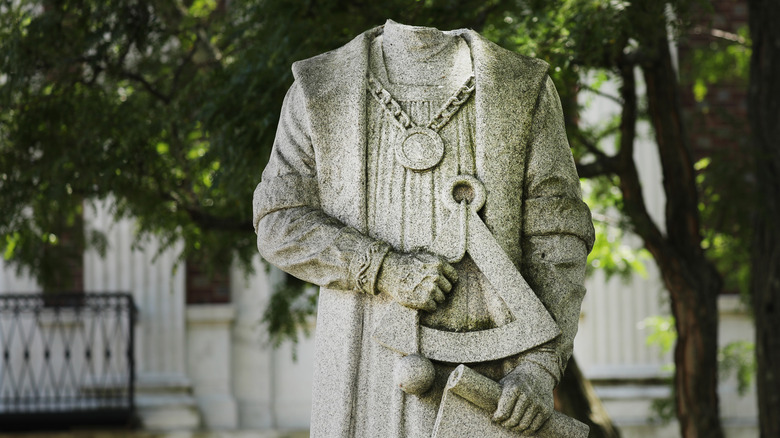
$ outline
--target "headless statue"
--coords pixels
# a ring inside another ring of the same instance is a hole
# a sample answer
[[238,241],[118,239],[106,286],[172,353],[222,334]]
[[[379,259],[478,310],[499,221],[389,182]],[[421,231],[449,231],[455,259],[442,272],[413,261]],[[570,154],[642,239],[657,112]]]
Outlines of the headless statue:
[[464,375],[460,363],[495,385],[487,416],[505,433],[542,433],[554,414],[552,394],[571,354],[584,288],[585,259],[593,244],[593,229],[564,131],[560,103],[544,62],[503,50],[470,30],[447,31],[388,22],[384,26],[369,30],[342,48],[293,64],[295,80],[286,97],[271,157],[254,196],[254,221],[262,257],[289,273],[320,286],[311,433],[316,437],[428,437],[433,434],[449,375]]

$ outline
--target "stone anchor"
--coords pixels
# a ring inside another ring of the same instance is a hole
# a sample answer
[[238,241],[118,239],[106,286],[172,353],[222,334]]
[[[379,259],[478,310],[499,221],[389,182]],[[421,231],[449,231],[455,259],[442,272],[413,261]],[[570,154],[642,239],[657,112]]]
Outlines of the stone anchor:
[[[486,199],[486,191],[480,180],[468,175],[457,175],[445,185],[444,199],[451,214],[445,226],[446,231],[434,240],[429,250],[445,258],[451,263],[457,263],[468,253],[485,276],[494,286],[512,314],[513,321],[497,328],[467,332],[451,332],[435,329],[421,325],[418,311],[396,304],[388,310],[372,335],[374,340],[384,346],[403,355],[395,367],[395,383],[408,394],[422,394],[433,384],[434,372],[430,360],[461,364],[451,374],[441,402],[432,437],[445,438],[479,435],[490,438],[514,437],[519,435],[492,422],[490,418],[495,409],[502,390],[498,383],[475,372],[463,364],[496,360],[531,349],[555,338],[560,334],[559,328],[547,310],[493,236],[478,214]],[[587,437],[589,428],[584,424],[556,411],[537,433],[537,437]]]

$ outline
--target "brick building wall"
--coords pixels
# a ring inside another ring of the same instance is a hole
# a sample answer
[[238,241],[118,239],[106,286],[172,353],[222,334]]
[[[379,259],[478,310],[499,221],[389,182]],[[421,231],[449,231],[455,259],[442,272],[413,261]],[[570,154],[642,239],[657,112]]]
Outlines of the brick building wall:
[[[684,90],[682,101],[696,159],[726,150],[734,151],[744,146],[748,139],[747,104],[747,67],[729,62],[731,57],[723,55],[724,51],[746,50],[744,40],[739,34],[746,35],[748,23],[748,4],[742,0],[713,0],[709,11],[699,7],[693,15],[693,31],[681,39],[679,46],[680,80]],[[713,67],[710,72],[701,72],[701,65]],[[738,70],[743,70],[740,78]]]

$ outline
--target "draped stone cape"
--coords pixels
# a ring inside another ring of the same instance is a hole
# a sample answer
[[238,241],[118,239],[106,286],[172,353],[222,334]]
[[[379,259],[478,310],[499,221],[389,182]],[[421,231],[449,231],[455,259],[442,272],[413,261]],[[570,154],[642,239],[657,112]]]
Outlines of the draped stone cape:
[[[354,282],[321,280],[308,275],[305,263],[288,263],[289,269],[285,269],[284,250],[276,250],[288,244],[277,242],[279,230],[264,230],[262,220],[273,213],[304,206],[315,209],[364,235],[367,231],[366,184],[367,73],[370,41],[383,31],[381,27],[365,32],[341,48],[293,64],[293,72],[300,96],[295,100],[304,107],[287,108],[293,114],[302,110],[305,114],[302,130],[313,146],[311,156],[302,158],[307,175],[287,174],[296,164],[287,158],[273,158],[269,166],[288,170],[265,171],[254,198],[254,223],[258,230],[258,247],[266,259],[299,277],[320,284],[313,393],[312,436],[331,437],[350,437],[352,410],[366,408],[354,405],[358,367],[362,340],[367,332],[362,323],[364,301],[372,297],[352,290]],[[554,102],[547,106],[545,120],[553,120],[548,137],[536,139],[540,149],[551,149],[537,154],[535,159],[550,171],[532,199],[526,196],[529,175],[537,171],[528,167],[528,147],[542,95],[549,94],[552,85],[547,74],[548,64],[504,50],[470,30],[456,30],[453,34],[462,36],[470,47],[475,75],[476,142],[474,146],[477,178],[484,183],[488,193],[486,204],[480,215],[503,249],[520,270],[523,263],[521,244],[524,234],[574,236],[583,246],[578,262],[584,271],[584,259],[593,244],[593,230],[588,209],[580,199],[578,180],[565,135],[560,104],[553,88]],[[546,297],[537,293],[561,327],[565,341],[557,346],[561,371],[570,352],[584,289],[581,284],[557,296]],[[288,147],[278,133],[275,148]],[[540,282],[528,277],[532,287]]]

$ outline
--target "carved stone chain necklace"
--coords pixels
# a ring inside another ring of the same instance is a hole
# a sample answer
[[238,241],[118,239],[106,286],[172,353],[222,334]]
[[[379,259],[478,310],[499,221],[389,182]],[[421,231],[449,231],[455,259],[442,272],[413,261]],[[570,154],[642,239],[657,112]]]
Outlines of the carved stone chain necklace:
[[467,80],[445,103],[431,120],[424,126],[417,126],[400,105],[373,75],[369,72],[367,88],[370,93],[405,133],[403,139],[395,144],[395,156],[397,161],[407,169],[421,172],[432,168],[439,164],[444,155],[444,144],[439,132],[457,112],[473,93],[475,89],[475,78],[472,74]]

